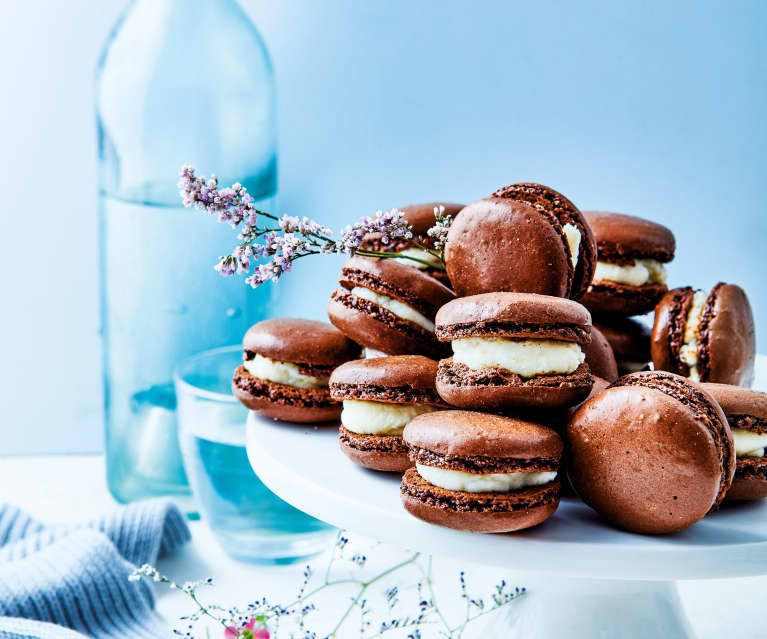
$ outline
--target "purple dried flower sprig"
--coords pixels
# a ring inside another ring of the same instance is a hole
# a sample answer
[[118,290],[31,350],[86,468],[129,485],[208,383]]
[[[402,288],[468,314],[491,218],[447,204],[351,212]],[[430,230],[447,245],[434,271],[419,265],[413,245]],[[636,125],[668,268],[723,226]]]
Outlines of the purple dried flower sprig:
[[[223,275],[249,274],[245,281],[254,288],[270,280],[277,282],[283,273],[290,271],[293,261],[309,255],[332,253],[373,257],[406,259],[444,270],[443,253],[446,230],[451,217],[443,217],[444,208],[436,209],[437,225],[428,232],[437,241],[434,249],[426,247],[415,240],[412,231],[400,210],[377,211],[374,215],[364,217],[341,232],[339,240],[331,239],[332,230],[306,217],[277,216],[255,208],[254,199],[239,182],[228,188],[219,188],[217,176],[196,176],[194,167],[185,164],[180,171],[178,185],[184,206],[196,208],[217,216],[218,221],[240,229],[237,237],[240,241],[231,254],[220,257],[215,269]],[[360,248],[364,237],[372,233],[379,234],[382,244],[404,239],[436,258],[437,263],[399,252],[384,252]],[[262,226],[262,218],[276,223]]]

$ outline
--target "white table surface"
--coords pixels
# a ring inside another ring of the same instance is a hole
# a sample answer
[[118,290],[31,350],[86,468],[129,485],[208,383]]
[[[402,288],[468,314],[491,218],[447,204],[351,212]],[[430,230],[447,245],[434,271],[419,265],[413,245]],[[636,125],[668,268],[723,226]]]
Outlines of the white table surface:
[[[72,456],[20,457],[0,458],[0,501],[12,501],[43,521],[58,522],[86,518],[116,505],[105,485],[103,456]],[[192,543],[173,557],[161,561],[159,568],[180,582],[210,576],[217,584],[210,592],[210,601],[222,604],[243,604],[264,593],[274,600],[289,599],[299,584],[302,565],[266,566],[236,562],[223,552],[203,522],[191,522]],[[764,623],[764,606],[767,601],[767,576],[736,579],[678,582],[686,611],[699,639],[719,638],[723,635],[732,637],[767,638],[767,627]],[[435,548],[435,573],[440,582],[440,589],[455,591],[453,582],[459,570],[465,569],[481,595],[502,577],[514,584],[532,586],[529,597],[535,596],[535,588],[545,588],[548,577],[518,573],[510,575],[498,570],[461,565],[438,556]],[[158,611],[168,619],[169,629],[179,616],[191,611],[185,596],[158,588]],[[505,615],[514,615],[513,604],[505,611],[489,617],[487,625],[475,626],[469,636],[502,637]],[[339,594],[336,600],[325,601],[313,618],[320,633],[330,621],[337,619],[339,610],[348,601]],[[402,555],[401,549],[379,544],[374,550],[375,562],[394,564]],[[325,557],[311,561],[314,566],[325,568]],[[350,624],[349,636],[358,636],[357,624]],[[223,636],[214,631],[211,638]],[[373,543],[362,538],[361,543]]]

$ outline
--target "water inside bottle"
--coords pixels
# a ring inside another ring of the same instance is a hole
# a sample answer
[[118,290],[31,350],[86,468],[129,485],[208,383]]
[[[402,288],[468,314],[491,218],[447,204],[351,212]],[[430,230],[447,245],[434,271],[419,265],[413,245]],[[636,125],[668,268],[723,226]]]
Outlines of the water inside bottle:
[[[104,333],[104,372],[109,486],[116,498],[124,502],[157,495],[175,495],[188,510],[193,510],[177,441],[176,400],[172,380],[173,369],[183,359],[207,349],[239,342],[249,326],[265,316],[273,286],[252,290],[238,277],[223,278],[213,269],[219,255],[228,254],[237,243],[236,230],[199,211],[178,206],[156,206],[142,199],[127,199],[102,193],[100,198],[102,262],[102,329]],[[272,197],[259,200],[256,208],[273,211]],[[242,183],[264,183],[263,175]]]

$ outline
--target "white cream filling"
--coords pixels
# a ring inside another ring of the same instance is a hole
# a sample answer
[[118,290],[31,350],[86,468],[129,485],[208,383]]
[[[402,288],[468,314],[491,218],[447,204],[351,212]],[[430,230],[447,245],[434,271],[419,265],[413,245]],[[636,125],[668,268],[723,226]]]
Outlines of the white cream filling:
[[633,286],[641,286],[649,283],[660,284],[665,284],[667,277],[666,269],[663,263],[650,259],[636,259],[633,264],[622,265],[599,261],[597,263],[593,279],[594,282],[608,281]]
[[765,446],[767,446],[767,434],[761,434],[741,429],[733,428],[732,431],[735,447],[736,456],[741,457],[760,457],[764,456],[765,450]]
[[700,381],[699,373],[697,368],[698,362],[698,334],[701,316],[707,297],[706,291],[695,291],[693,298],[688,314],[683,339],[683,343],[680,349],[680,358],[689,368],[689,378],[695,381]]
[[434,406],[422,404],[394,404],[362,400],[352,400],[348,399],[343,401],[343,408],[341,416],[341,421],[344,427],[352,432],[360,434],[390,435],[401,434],[405,426],[416,416],[437,410]]
[[301,388],[328,388],[329,377],[317,377],[301,374],[296,364],[278,361],[256,354],[254,359],[242,362],[250,374],[261,379]]
[[364,359],[370,359],[389,356],[387,354],[381,351],[369,348],[364,348]]
[[576,370],[584,361],[585,355],[578,344],[569,342],[550,340],[526,340],[514,341],[506,338],[490,337],[470,337],[453,340],[452,345],[454,362],[461,363],[474,370],[493,367],[500,367],[527,378],[543,374],[569,374]]
[[431,332],[435,331],[435,324],[425,316],[410,306],[398,300],[363,287],[356,286],[352,288],[351,292],[358,297],[369,300],[390,311],[399,317],[403,319],[411,321]]
[[581,241],[581,235],[579,229],[574,224],[567,223],[562,227],[568,243],[571,255],[571,260],[574,268],[577,264],[579,252],[579,248]]
[[398,252],[400,253],[426,262],[428,263],[419,262],[409,259],[401,257],[395,258],[394,259],[404,264],[421,269],[425,269],[431,267],[435,267],[440,265],[439,260],[433,255],[427,251],[419,248],[408,248]]
[[551,482],[556,476],[557,472],[522,472],[477,474],[428,466],[416,463],[416,468],[419,475],[429,483],[444,489],[474,493],[481,492],[505,492],[533,486],[538,486]]

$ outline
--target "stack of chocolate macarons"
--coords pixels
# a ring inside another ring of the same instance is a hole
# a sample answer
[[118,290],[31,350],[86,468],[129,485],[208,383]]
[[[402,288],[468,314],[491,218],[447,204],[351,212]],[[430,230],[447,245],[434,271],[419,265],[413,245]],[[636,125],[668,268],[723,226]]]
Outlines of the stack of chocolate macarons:
[[[563,486],[570,486],[610,524],[640,533],[670,533],[691,525],[727,501],[767,497],[767,394],[744,389],[752,383],[755,352],[753,320],[746,294],[737,286],[719,283],[708,293],[687,287],[667,290],[666,266],[675,257],[675,238],[668,228],[641,218],[614,213],[581,211],[563,195],[544,185],[518,182],[466,206],[441,202],[402,207],[414,237],[391,244],[375,234],[364,238],[363,249],[397,253],[414,259],[353,256],[346,262],[326,308],[331,324],[301,320],[268,320],[253,327],[243,339],[244,363],[235,373],[232,389],[245,406],[286,422],[339,422],[339,448],[350,461],[372,471],[403,473],[400,492],[406,511],[429,523],[476,532],[509,532],[539,524],[555,513]],[[444,246],[444,267],[427,249],[435,247],[427,232],[439,214],[453,216]],[[654,327],[640,316],[655,311]]]

